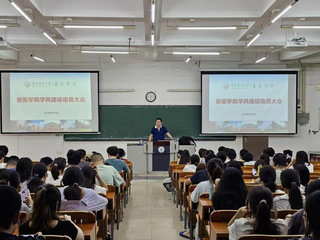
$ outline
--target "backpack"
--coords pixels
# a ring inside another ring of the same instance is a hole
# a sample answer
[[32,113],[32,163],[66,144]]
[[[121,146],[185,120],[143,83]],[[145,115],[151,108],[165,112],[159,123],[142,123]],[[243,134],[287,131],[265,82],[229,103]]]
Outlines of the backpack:
[[179,145],[195,145],[196,147],[196,144],[193,138],[188,136],[184,136],[180,138],[179,141]]

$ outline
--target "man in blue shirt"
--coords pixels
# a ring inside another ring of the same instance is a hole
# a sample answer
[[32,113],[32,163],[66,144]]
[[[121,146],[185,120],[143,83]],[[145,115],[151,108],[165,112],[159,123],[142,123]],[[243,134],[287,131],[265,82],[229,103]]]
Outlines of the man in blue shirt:
[[129,168],[125,162],[125,161],[122,160],[117,158],[119,151],[118,147],[114,146],[112,146],[107,149],[108,159],[104,161],[104,164],[113,166],[118,172],[123,172],[127,173],[129,172]]
[[155,141],[164,140],[165,133],[171,140],[175,140],[174,139],[168,131],[165,126],[162,125],[162,120],[161,118],[157,118],[155,127],[152,128],[150,133],[149,140],[150,141]]

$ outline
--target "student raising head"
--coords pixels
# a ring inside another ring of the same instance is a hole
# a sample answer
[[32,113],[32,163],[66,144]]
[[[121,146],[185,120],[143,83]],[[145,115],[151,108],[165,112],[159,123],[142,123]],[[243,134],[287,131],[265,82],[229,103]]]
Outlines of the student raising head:
[[45,235],[65,235],[69,236],[72,240],[83,240],[84,238],[82,230],[78,227],[71,221],[70,216],[62,216],[58,214],[60,209],[61,199],[60,191],[55,187],[53,185],[47,184],[37,191],[34,198],[33,212],[27,219],[27,220],[20,225],[19,230],[19,234],[34,234],[40,231]]
[[247,189],[245,185],[244,181],[238,169],[230,167],[224,170],[219,183],[213,196],[212,202],[215,210],[236,210],[245,205],[247,194]]
[[294,209],[299,209],[303,208],[303,202],[305,198],[305,197],[301,195],[301,193],[299,189],[300,182],[299,180],[299,176],[297,171],[292,169],[288,169],[281,172],[281,182],[283,189],[284,187],[285,194],[274,198],[274,206],[275,210]]
[[245,235],[252,234],[277,235],[287,234],[288,227],[286,221],[282,219],[271,219],[270,213],[273,205],[273,197],[271,191],[267,188],[263,186],[259,186],[254,188],[249,192],[246,207],[241,207],[235,215],[231,220],[228,225],[229,236],[229,240],[235,240],[240,238]]

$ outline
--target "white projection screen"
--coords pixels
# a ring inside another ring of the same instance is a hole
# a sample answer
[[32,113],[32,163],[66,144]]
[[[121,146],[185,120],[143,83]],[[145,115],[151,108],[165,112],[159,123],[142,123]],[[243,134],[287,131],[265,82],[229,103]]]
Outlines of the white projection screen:
[[297,104],[297,86],[299,73],[297,70],[289,71],[247,71],[223,71],[201,72],[202,94],[202,134],[213,135],[225,135],[264,134],[268,135],[275,134],[296,134]]
[[1,71],[1,132],[5,134],[44,133],[99,133],[98,96],[99,72],[95,71],[40,71]]

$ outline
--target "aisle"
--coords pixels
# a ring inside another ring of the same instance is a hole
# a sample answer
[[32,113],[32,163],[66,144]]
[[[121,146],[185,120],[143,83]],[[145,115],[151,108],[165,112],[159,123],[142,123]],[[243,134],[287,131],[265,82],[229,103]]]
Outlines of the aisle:
[[182,240],[183,238],[179,237],[179,232],[183,230],[183,222],[179,220],[179,212],[173,203],[171,195],[167,192],[162,185],[162,180],[134,180],[132,183],[132,193],[130,197],[128,206],[125,210],[125,215],[124,220],[120,225],[120,229],[115,231],[115,240],[156,240],[160,239],[177,240]]

